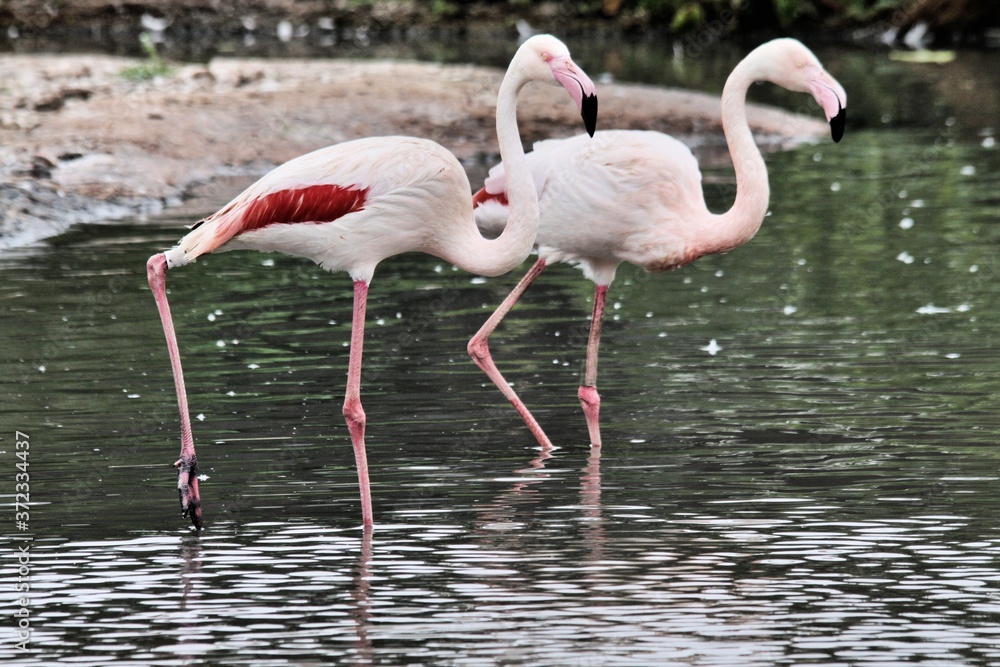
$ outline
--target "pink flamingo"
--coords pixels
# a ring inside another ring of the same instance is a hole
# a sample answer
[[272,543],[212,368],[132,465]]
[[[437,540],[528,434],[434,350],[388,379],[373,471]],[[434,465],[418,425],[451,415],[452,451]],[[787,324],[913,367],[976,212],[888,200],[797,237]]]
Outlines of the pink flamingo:
[[352,440],[359,481],[364,526],[374,525],[364,440],[366,419],[360,400],[360,379],[367,292],[377,263],[394,255],[415,250],[432,254],[471,272],[492,277],[510,271],[529,255],[534,241],[539,215],[537,196],[527,165],[516,121],[516,99],[522,87],[533,80],[561,84],[580,108],[588,133],[593,134],[598,110],[595,88],[588,76],[573,62],[565,45],[553,36],[539,35],[523,43],[514,56],[499,89],[496,122],[500,154],[509,171],[510,225],[493,241],[481,237],[474,220],[470,185],[464,169],[451,153],[432,141],[406,137],[380,137],[350,141],[300,156],[274,169],[216,213],[197,223],[172,249],[153,255],[147,263],[148,278],[161,318],[171,360],[181,420],[181,446],[178,487],[183,515],[190,516],[197,529],[202,523],[197,463],[177,342],[165,290],[165,270],[189,263],[208,252],[239,249],[278,251],[310,259],[330,271],[347,271],[354,282],[354,304],[347,387],[343,411]]
[[[573,262],[597,285],[583,380],[578,392],[592,445],[600,446],[599,415],[600,399],[596,387],[598,347],[606,295],[620,262],[629,262],[654,272],[676,269],[708,254],[726,252],[750,240],[759,228],[768,208],[769,186],[765,163],[755,143],[745,113],[746,92],[754,81],[769,81],[795,92],[810,92],[827,115],[835,142],[841,139],[845,123],[846,93],[805,46],[793,39],[775,39],[756,48],[738,64],[728,79],[722,95],[722,122],[736,172],[737,190],[734,204],[725,214],[711,214],[705,203],[697,161],[686,146],[665,134],[649,131],[603,131],[587,143],[579,137],[538,142],[527,158],[539,192],[541,219],[537,240],[538,260],[468,344],[469,354],[514,406],[543,448],[551,448],[551,442],[523,402],[497,369],[488,348],[489,337],[517,301],[550,262]],[[482,189],[474,195],[477,222],[484,231],[501,229],[509,210],[507,176],[502,165],[495,166]]]

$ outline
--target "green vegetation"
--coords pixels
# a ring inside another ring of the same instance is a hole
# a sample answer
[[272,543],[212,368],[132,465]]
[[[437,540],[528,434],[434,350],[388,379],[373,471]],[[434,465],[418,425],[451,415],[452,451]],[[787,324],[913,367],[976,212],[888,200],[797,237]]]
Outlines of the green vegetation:
[[458,8],[455,2],[448,0],[433,0],[431,7],[432,14],[437,17],[448,17],[456,15],[458,12]]
[[[766,15],[779,18],[783,22],[791,22],[801,17],[835,16],[845,20],[865,21],[877,16],[913,6],[927,4],[926,0],[760,0],[754,2],[747,0],[564,0],[559,3],[561,12],[585,16],[603,15],[611,17],[637,15],[668,21],[673,25],[682,27],[721,16]],[[476,5],[507,5],[516,9],[530,9],[553,5],[553,0],[431,0],[432,14],[450,16]],[[348,6],[360,7],[387,4],[396,0],[348,0]],[[936,0],[939,5],[954,4],[962,0]]]
[[169,76],[174,72],[173,68],[164,61],[157,51],[156,47],[149,33],[143,32],[139,37],[141,46],[147,57],[142,63],[125,69],[120,73],[122,77],[131,81],[147,81],[162,76]]
[[881,14],[887,14],[914,4],[914,0],[767,0],[756,2],[748,0],[603,0],[604,12],[609,14],[632,10],[648,13],[652,17],[669,20],[673,29],[683,29],[715,18],[740,17],[762,18],[769,16],[776,19],[784,26],[805,18],[835,18],[842,21],[867,21]]
[[[626,29],[651,28],[682,34],[772,31],[776,29],[804,31],[868,28],[904,34],[917,24],[925,24],[937,42],[964,41],[983,44],[987,29],[1000,27],[1000,3],[983,0],[339,0],[335,2],[307,2],[283,0],[248,0],[240,3],[216,3],[208,26],[228,33],[247,12],[256,15],[263,25],[285,19],[305,25],[319,18],[332,19],[342,26],[363,25],[379,29],[416,23],[427,24],[461,23],[469,20],[493,23],[521,18],[544,30],[572,22],[600,22]],[[34,3],[26,0],[0,1],[0,18],[9,28],[31,30],[82,25],[90,21],[99,22],[97,8],[108,6],[107,15],[120,11],[120,0],[58,0],[59,12],[52,16],[46,14],[42,25]],[[169,73],[162,61],[149,48],[150,62],[128,74],[141,79]],[[198,2],[167,12],[178,19],[192,12],[202,18]],[[157,3],[140,2],[129,4],[133,11],[147,6],[156,13]]]
[[619,16],[630,12],[644,14],[657,21],[667,22],[673,30],[683,31],[708,21],[719,19],[747,19],[754,22],[777,19],[781,25],[789,25],[803,19],[833,19],[843,22],[869,21],[881,15],[886,15],[914,4],[914,0],[762,0],[755,2],[748,0],[603,0],[601,9],[604,14],[610,16]]
[[[431,15],[438,19],[461,18],[473,9],[488,6],[505,9],[504,13],[528,16],[537,9],[539,17],[552,18],[554,7],[562,19],[589,18],[613,19],[629,25],[653,25],[667,27],[676,32],[693,31],[717,21],[749,29],[798,26],[805,27],[842,27],[884,22],[903,29],[921,21],[933,28],[950,28],[975,31],[991,25],[1000,25],[1000,3],[970,3],[966,0],[430,0]],[[399,0],[348,0],[348,6],[359,7],[399,4]]]

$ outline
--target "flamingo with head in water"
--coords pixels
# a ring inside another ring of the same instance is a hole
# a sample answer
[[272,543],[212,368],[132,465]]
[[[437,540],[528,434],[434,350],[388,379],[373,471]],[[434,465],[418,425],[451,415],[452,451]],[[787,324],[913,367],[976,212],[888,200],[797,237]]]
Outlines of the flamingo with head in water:
[[565,44],[550,35],[539,35],[523,43],[514,55],[499,90],[496,123],[500,153],[508,175],[509,222],[497,239],[485,240],[475,225],[469,178],[453,154],[432,141],[406,137],[367,138],[335,145],[295,158],[271,171],[216,213],[200,221],[175,247],[152,256],[147,263],[148,278],[160,313],[172,365],[181,419],[181,455],[176,463],[182,513],[189,516],[197,528],[203,526],[197,462],[177,342],[166,296],[165,277],[167,269],[190,263],[206,253],[238,249],[277,251],[310,259],[330,271],[346,271],[354,281],[354,304],[346,396],[343,411],[351,436],[359,480],[363,523],[371,527],[373,520],[364,438],[366,421],[360,398],[362,350],[367,293],[376,266],[384,259],[405,252],[418,251],[432,254],[471,272],[492,277],[509,271],[529,256],[536,234],[539,215],[537,195],[526,162],[516,122],[516,99],[521,88],[532,80],[562,85],[580,108],[588,134],[594,133],[598,103],[592,81],[572,60]]
[[[489,337],[517,301],[550,262],[576,263],[596,286],[583,381],[578,391],[592,445],[601,445],[599,418],[600,398],[596,388],[598,349],[606,294],[619,265],[625,261],[655,272],[676,269],[709,254],[730,251],[754,237],[768,209],[769,187],[766,165],[752,135],[746,116],[745,99],[750,84],[766,80],[792,91],[811,93],[825,113],[835,142],[841,139],[845,125],[846,92],[825,70],[812,52],[797,40],[784,38],[765,43],[746,56],[728,77],[722,96],[722,123],[735,169],[737,191],[734,205],[723,214],[710,213],[704,201],[698,164],[688,147],[669,136],[653,131],[602,131],[588,142],[579,137],[538,142],[526,158],[540,194],[541,219],[537,238],[538,260],[467,345],[470,356],[512,403],[544,449],[553,446],[540,425],[496,367],[489,350]],[[496,166],[475,198],[477,222],[484,231],[500,230],[510,212],[508,174],[503,164]]]

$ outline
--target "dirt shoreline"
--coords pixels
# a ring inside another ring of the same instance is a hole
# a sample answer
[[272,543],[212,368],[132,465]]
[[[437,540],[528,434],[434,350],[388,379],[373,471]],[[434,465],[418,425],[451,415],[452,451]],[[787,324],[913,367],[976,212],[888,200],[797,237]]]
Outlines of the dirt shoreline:
[[[257,176],[293,156],[330,144],[359,137],[400,134],[430,138],[449,148],[468,166],[493,160],[497,152],[494,124],[495,95],[503,72],[475,66],[386,61],[213,59],[209,64],[180,66],[169,76],[138,82],[121,77],[121,71],[140,62],[111,56],[12,55],[0,58],[0,248],[21,245],[60,233],[74,223],[103,221],[160,210],[180,203],[198,186],[227,175]],[[601,128],[656,129],[686,139],[704,160],[725,156],[717,98],[698,93],[645,86],[608,83],[599,86]],[[583,130],[577,112],[557,87],[532,86],[525,90],[519,106],[520,126],[526,145],[542,138],[573,135]],[[751,104],[748,114],[759,142],[766,149],[784,148],[820,137],[828,131],[821,119]]]

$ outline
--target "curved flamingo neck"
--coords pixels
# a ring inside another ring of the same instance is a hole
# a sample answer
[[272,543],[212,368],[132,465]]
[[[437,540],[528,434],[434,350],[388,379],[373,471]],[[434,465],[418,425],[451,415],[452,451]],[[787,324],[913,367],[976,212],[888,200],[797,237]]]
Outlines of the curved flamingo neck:
[[452,262],[464,270],[482,275],[493,276],[509,272],[527,258],[533,246],[537,233],[540,213],[536,188],[528,167],[517,124],[517,96],[528,80],[518,66],[519,60],[516,56],[509,67],[501,84],[497,101],[496,126],[500,153],[507,179],[508,220],[504,230],[496,239],[489,240],[482,237],[476,226],[470,209],[467,222],[452,238],[444,240],[447,247],[442,249],[442,257]]
[[540,210],[537,191],[527,163],[517,123],[517,98],[526,81],[520,73],[511,74],[515,67],[516,59],[501,84],[498,100],[496,125],[500,153],[507,179],[508,221],[503,233],[495,240],[508,243],[506,261],[510,261],[515,266],[525,259],[533,246],[538,229]]
[[754,73],[754,54],[752,53],[738,64],[727,80],[722,96],[722,123],[735,171],[737,186],[736,198],[731,208],[725,213],[718,217],[727,239],[729,247],[734,247],[750,239],[758,230],[767,212],[769,200],[769,180],[764,159],[754,140],[746,115],[746,96],[750,85],[758,79]]

